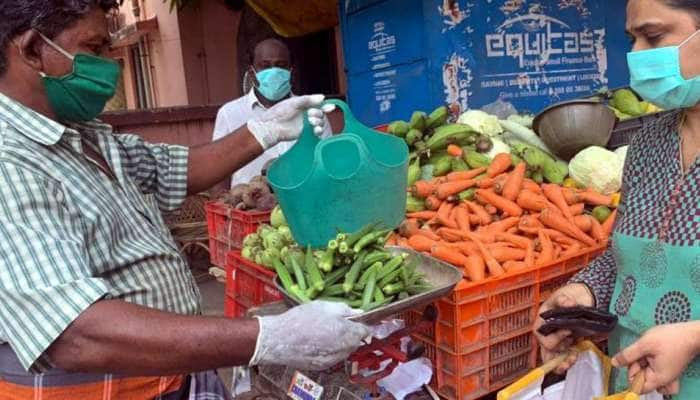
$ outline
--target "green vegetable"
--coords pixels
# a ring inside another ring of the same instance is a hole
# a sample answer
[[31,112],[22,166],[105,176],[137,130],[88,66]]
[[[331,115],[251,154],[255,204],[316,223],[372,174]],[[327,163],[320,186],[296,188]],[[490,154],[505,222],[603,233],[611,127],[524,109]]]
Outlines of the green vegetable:
[[246,246],[242,248],[241,252],[241,256],[246,259],[251,260],[252,260],[254,256],[252,247],[248,247]]
[[382,291],[387,295],[392,295],[397,294],[404,290],[404,284],[399,282],[395,283],[386,285],[382,288]]
[[623,113],[634,117],[643,115],[646,111],[637,96],[629,89],[621,89],[614,92],[613,97],[610,101],[611,105]]
[[388,125],[387,132],[393,135],[404,138],[408,132],[410,128],[409,124],[404,121],[394,121]]
[[605,222],[611,214],[612,212],[609,207],[603,206],[596,206],[592,211],[592,216],[601,224]]
[[384,263],[378,262],[377,262],[373,264],[363,272],[358,281],[358,286],[359,284],[361,288],[364,288],[368,280],[369,276],[373,271],[375,272],[382,268],[383,264]]
[[460,116],[456,122],[469,126],[472,130],[484,135],[491,137],[501,134],[504,131],[499,122],[498,118],[483,111],[479,110],[469,110],[460,115]]
[[395,281],[401,276],[402,272],[405,268],[401,267],[399,267],[399,268],[391,272],[379,281],[379,286],[383,288],[384,287],[389,284],[394,282]]
[[417,130],[422,132],[426,127],[426,121],[428,117],[425,112],[419,111],[415,111],[412,115],[409,124],[410,128]]
[[471,188],[462,192],[458,195],[459,200],[461,201],[470,200],[468,201],[474,200],[476,194],[476,190],[475,188]]
[[298,285],[294,285],[289,289],[289,293],[293,296],[297,298],[301,303],[309,303],[311,300],[308,296],[305,291],[301,289]]
[[352,290],[360,274],[364,261],[365,253],[361,253],[355,260],[347,274],[345,276],[345,280],[343,286],[345,293],[350,293]]
[[409,194],[407,197],[406,206],[406,211],[409,212],[413,212],[424,211],[425,209],[425,203],[423,199],[419,199]]
[[347,254],[349,251],[349,247],[347,243],[343,241],[342,243],[341,241],[338,247],[338,252],[341,254]]
[[344,289],[343,284],[336,284],[326,288],[321,292],[321,296],[329,296],[333,297],[337,296],[342,297],[345,293]]
[[469,165],[470,168],[474,169],[483,167],[487,167],[490,165],[491,161],[489,157],[479,153],[474,150],[470,150],[465,153],[464,158],[465,162]]
[[443,176],[447,174],[451,171],[452,163],[452,156],[446,155],[437,160],[433,165],[434,165],[433,175],[436,177]]
[[385,299],[385,297],[380,287],[376,286],[375,287],[374,293],[373,297],[375,302],[379,302],[380,303],[384,301]]
[[566,162],[550,159],[545,162],[542,170],[543,176],[548,182],[559,185],[562,185],[569,172],[568,165]]
[[320,292],[324,290],[325,283],[324,282],[323,277],[319,269],[310,246],[309,246],[305,255],[304,266],[305,270],[309,275],[309,286]]
[[405,138],[406,143],[410,146],[414,145],[417,142],[422,139],[423,135],[423,134],[420,130],[414,129],[410,129]]
[[364,308],[368,306],[371,302],[374,295],[376,285],[377,273],[375,268],[370,274],[362,295],[362,303],[361,307]]
[[335,302],[347,304],[350,306],[351,301],[348,299],[343,297],[337,296],[321,296],[315,299],[319,301]]
[[368,254],[364,261],[364,268],[366,268],[377,262],[383,262],[390,259],[392,254],[387,251],[383,250],[376,250]]
[[427,119],[426,124],[427,129],[434,129],[439,127],[443,125],[447,122],[449,115],[449,109],[445,106],[440,106],[430,113]]
[[272,264],[283,286],[287,291],[291,293],[291,289],[295,286],[299,288],[298,286],[294,285],[292,278],[288,270],[277,257],[272,260]]
[[378,272],[377,277],[377,281],[382,279],[393,272],[400,267],[407,257],[409,255],[405,254],[395,256],[389,261],[385,264],[383,266]]
[[598,192],[607,195],[618,192],[621,188],[624,163],[617,154],[601,147],[591,146],[581,151],[573,158],[569,164],[570,175],[573,179]]
[[386,300],[379,302],[376,301],[371,303],[365,307],[362,307],[362,310],[366,312],[369,311],[373,310],[380,307],[390,303],[394,300],[395,296],[391,296],[386,298],[384,299]]
[[347,237],[346,242],[350,247],[354,246],[358,241],[371,232],[377,227],[378,223],[370,223],[365,226],[358,231],[352,234]]
[[323,271],[327,273],[331,272],[333,268],[335,262],[334,257],[335,259],[335,249],[328,247],[326,251],[324,252],[322,257],[318,264],[319,268]]
[[384,230],[380,230],[382,231],[377,231],[371,232],[365,235],[354,244],[353,249],[354,253],[359,253],[363,249],[368,246],[375,243],[379,240],[384,238],[390,231]]
[[301,290],[307,290],[306,280],[302,269],[298,262],[297,262],[293,256],[289,256],[288,259],[295,277],[296,279],[296,283]]
[[398,298],[399,300],[403,300],[411,296],[405,291],[403,291],[399,293]]
[[427,291],[432,289],[432,286],[427,284],[421,284],[417,285],[413,285],[406,288],[409,294],[414,295],[426,292]]
[[436,128],[434,133],[426,142],[426,147],[432,151],[445,149],[450,144],[456,144],[475,134],[470,127],[463,124],[448,124],[440,127]]
[[408,186],[412,186],[415,182],[419,180],[421,172],[420,159],[419,157],[416,157],[415,162],[411,163],[408,169],[408,175],[407,182]]
[[344,266],[333,271],[325,276],[324,283],[325,286],[330,286],[335,284],[345,277],[345,275],[350,271],[350,266]]
[[285,217],[279,205],[278,205],[273,208],[270,218],[270,223],[274,228],[278,228],[282,226],[286,226],[287,222]]
[[466,171],[470,169],[467,163],[461,158],[452,158],[451,163],[451,169],[453,172],[456,171]]

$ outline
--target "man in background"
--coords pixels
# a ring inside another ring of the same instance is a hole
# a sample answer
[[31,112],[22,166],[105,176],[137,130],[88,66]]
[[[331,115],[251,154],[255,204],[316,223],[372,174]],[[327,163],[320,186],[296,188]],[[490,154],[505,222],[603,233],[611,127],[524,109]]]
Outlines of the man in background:
[[[213,141],[219,140],[244,125],[251,119],[261,114],[274,105],[292,96],[292,71],[290,50],[282,41],[275,39],[266,39],[256,45],[252,54],[251,64],[245,75],[252,83],[252,87],[245,95],[222,106],[218,113],[213,134]],[[271,147],[258,157],[233,174],[230,178],[218,184],[212,191],[216,192],[226,190],[238,184],[247,183],[254,177],[260,174],[266,163],[282,155],[292,147],[295,142],[284,142]],[[330,129],[327,125],[324,136],[330,135]]]

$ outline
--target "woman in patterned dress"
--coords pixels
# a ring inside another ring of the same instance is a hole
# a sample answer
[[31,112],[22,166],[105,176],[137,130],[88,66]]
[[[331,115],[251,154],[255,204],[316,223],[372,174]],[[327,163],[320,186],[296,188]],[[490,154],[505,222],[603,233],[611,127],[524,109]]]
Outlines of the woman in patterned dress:
[[[623,177],[623,197],[610,248],[544,303],[540,311],[577,305],[594,306],[608,310],[620,317],[618,326],[609,339],[609,347],[615,368],[612,390],[623,391],[638,372],[645,375],[645,393],[656,391],[664,395],[677,395],[683,399],[700,399],[700,255],[700,95],[700,0],[629,0],[627,8],[627,30],[634,46],[628,57],[632,86],[642,97],[670,111],[644,128],[632,139]],[[560,331],[546,337],[538,335],[544,360],[565,351],[572,345],[569,331]],[[572,356],[559,370],[564,371],[575,361]],[[536,329],[544,322],[540,319],[535,324]]]

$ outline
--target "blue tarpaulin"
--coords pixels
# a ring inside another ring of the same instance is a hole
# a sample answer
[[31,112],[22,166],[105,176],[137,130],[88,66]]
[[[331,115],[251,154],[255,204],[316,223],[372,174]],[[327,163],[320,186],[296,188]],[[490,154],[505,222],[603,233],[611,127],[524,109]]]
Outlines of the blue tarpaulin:
[[513,103],[519,110],[534,113],[558,101],[587,96],[604,87],[613,88],[626,85],[628,80],[626,56],[630,46],[624,33],[625,2],[605,0],[341,0],[339,4],[348,77],[348,95],[351,106],[358,117],[368,124],[375,125],[409,117],[412,111],[421,109],[426,111],[445,103],[456,113],[469,108],[479,108],[499,99]]

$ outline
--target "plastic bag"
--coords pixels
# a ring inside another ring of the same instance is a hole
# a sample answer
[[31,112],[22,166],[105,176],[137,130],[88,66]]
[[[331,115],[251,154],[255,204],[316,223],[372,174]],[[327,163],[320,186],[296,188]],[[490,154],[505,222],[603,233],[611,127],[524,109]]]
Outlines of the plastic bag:
[[611,369],[610,360],[593,343],[585,341],[579,344],[575,350],[579,353],[577,361],[567,372],[566,379],[562,382],[542,390],[542,384],[546,375],[555,369],[560,364],[556,360],[534,370],[522,378],[498,393],[498,400],[590,400],[595,397],[607,395]]
[[505,120],[512,115],[518,114],[517,109],[509,102],[505,102],[499,98],[495,102],[488,104],[481,108],[481,110],[489,114],[496,116],[501,120]]

